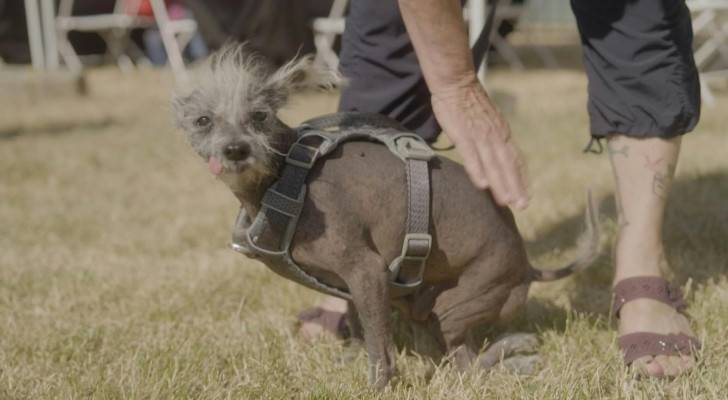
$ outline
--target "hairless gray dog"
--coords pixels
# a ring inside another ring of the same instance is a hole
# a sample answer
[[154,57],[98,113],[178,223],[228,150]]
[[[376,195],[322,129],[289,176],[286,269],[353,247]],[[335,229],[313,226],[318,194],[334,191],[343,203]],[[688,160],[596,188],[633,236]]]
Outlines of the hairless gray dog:
[[[362,334],[369,358],[370,382],[378,387],[386,385],[394,372],[390,318],[391,307],[396,306],[405,316],[428,325],[460,369],[475,364],[487,368],[523,347],[534,348],[534,336],[517,335],[495,344],[478,356],[479,344],[466,340],[474,327],[506,321],[525,303],[530,282],[557,279],[590,265],[599,253],[599,240],[595,207],[588,201],[586,240],[576,261],[565,268],[552,272],[537,270],[529,263],[522,240],[509,209],[497,206],[488,191],[479,191],[470,182],[461,165],[439,156],[431,161],[431,218],[432,250],[426,265],[423,287],[416,294],[393,300],[389,296],[387,264],[400,254],[405,228],[407,190],[403,165],[386,147],[375,143],[353,141],[339,146],[325,161],[316,164],[309,175],[308,192],[291,248],[291,256],[305,271],[331,286],[348,288],[352,296],[350,322],[355,335]],[[185,133],[194,150],[207,162],[211,171],[230,187],[249,216],[257,214],[264,191],[275,179],[283,156],[295,138],[295,132],[277,118],[276,113],[294,92],[313,88],[330,87],[338,82],[336,74],[319,69],[307,58],[298,59],[273,72],[266,68],[264,61],[249,54],[241,46],[227,46],[210,59],[197,86],[177,89],[173,101],[174,121]]]

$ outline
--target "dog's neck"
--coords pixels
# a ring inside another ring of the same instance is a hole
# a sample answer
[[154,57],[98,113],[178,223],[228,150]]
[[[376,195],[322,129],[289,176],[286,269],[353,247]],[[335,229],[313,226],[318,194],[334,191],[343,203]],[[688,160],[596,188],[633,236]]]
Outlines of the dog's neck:
[[296,131],[278,119],[276,119],[276,131],[271,134],[271,146],[275,151],[271,156],[271,167],[259,172],[256,176],[250,178],[238,185],[234,185],[230,182],[226,182],[233,192],[243,208],[246,210],[247,214],[254,218],[260,209],[262,199],[267,189],[278,179],[281,169],[286,161],[283,155],[288,153],[290,147],[297,139],[297,135]]
[[262,197],[275,180],[275,176],[272,175],[263,177],[254,185],[250,185],[250,187],[244,191],[236,190],[232,191],[240,203],[240,206],[245,209],[248,215],[255,217],[260,209]]

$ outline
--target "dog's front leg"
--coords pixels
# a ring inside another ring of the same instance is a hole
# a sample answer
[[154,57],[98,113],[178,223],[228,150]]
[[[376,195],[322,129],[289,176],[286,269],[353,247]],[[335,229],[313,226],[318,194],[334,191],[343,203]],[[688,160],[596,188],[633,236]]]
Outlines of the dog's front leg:
[[385,266],[383,261],[379,260],[375,269],[371,263],[365,266],[359,263],[351,267],[351,276],[346,280],[352,296],[352,300],[357,312],[362,329],[369,362],[369,383],[379,389],[383,389],[394,374],[395,370],[394,360],[391,353],[392,341],[388,279]]
[[346,319],[348,324],[350,339],[354,341],[363,342],[364,338],[363,328],[354,304],[351,300],[347,304],[347,308]]

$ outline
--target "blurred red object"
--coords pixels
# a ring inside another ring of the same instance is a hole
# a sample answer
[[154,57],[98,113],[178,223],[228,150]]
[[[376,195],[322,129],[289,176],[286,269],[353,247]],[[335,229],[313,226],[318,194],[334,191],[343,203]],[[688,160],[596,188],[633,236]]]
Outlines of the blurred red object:
[[[125,5],[126,12],[133,15],[148,16],[153,16],[153,11],[149,0],[126,0]],[[134,9],[136,6],[136,10]]]
[[[134,15],[147,16],[153,16],[153,10],[151,5],[150,0],[126,0],[126,7],[127,13]],[[171,6],[177,5],[174,3],[180,3],[173,0],[164,0],[165,5],[169,10]],[[136,10],[134,9],[136,6]]]

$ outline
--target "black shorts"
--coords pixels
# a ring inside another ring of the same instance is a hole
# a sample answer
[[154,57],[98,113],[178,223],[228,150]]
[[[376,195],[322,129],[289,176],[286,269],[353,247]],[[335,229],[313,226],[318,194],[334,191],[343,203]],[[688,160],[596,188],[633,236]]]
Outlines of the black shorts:
[[572,8],[576,17],[582,43],[584,65],[589,79],[589,94],[588,107],[592,136],[601,137],[611,133],[619,133],[636,137],[670,137],[689,132],[698,122],[700,110],[700,85],[692,51],[692,29],[690,13],[683,0],[571,0]]
[[427,140],[431,141],[435,140],[440,131],[430,104],[430,94],[425,82],[414,51],[400,14],[397,0],[351,0],[349,7],[349,11],[343,36],[340,60],[340,71],[350,82],[343,88],[339,107],[340,111],[361,111],[381,113],[399,121],[407,128],[414,131]]
[[[585,70],[589,81],[588,109],[592,136],[603,137],[613,132],[635,137],[670,137],[686,133],[693,129],[699,119],[700,95],[698,75],[692,55],[692,29],[690,15],[684,0],[571,0],[581,37]],[[341,71],[349,80],[349,86],[342,91],[340,110],[355,110],[382,113],[396,119],[428,140],[435,139],[440,130],[432,113],[429,94],[395,0],[352,0],[342,43]]]

